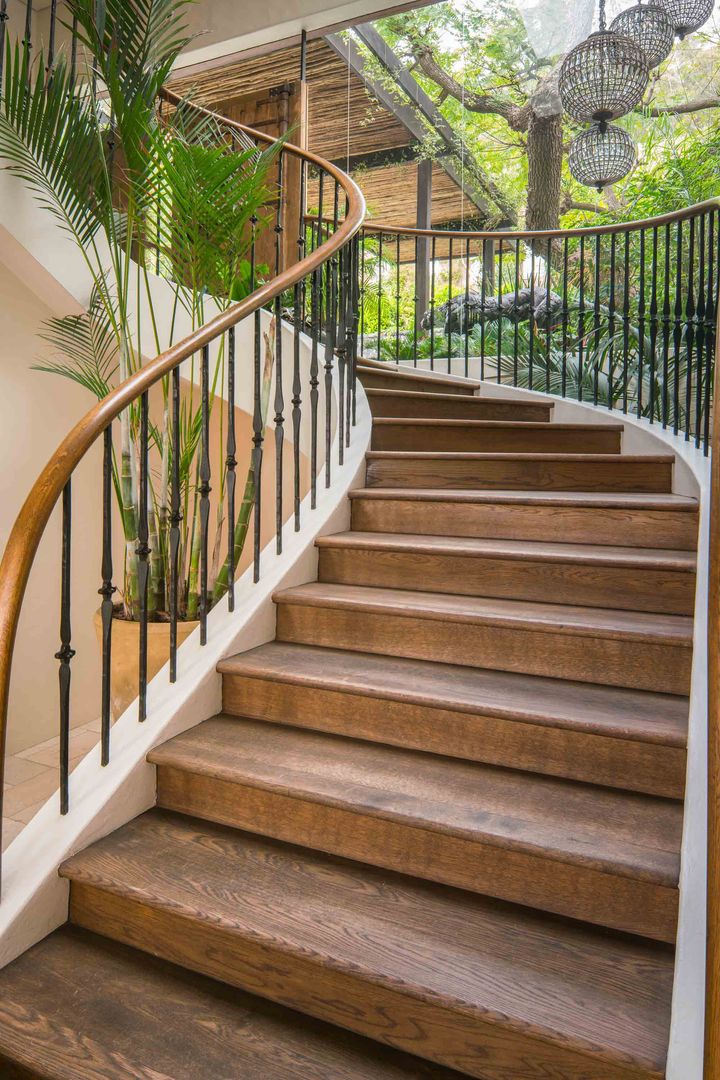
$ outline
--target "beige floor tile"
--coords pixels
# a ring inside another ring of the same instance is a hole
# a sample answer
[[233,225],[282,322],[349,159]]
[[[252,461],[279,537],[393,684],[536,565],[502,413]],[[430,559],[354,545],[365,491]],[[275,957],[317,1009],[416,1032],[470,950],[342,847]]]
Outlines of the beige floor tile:
[[[99,735],[95,732],[79,729],[71,733],[69,741],[69,750],[71,758],[84,755],[99,742]],[[28,760],[46,767],[57,768],[59,761],[59,742],[55,742],[53,746],[44,748],[36,748],[31,751],[27,751]]]
[[42,799],[42,800],[27,807],[20,811],[16,812],[13,816],[13,820],[23,824],[30,822],[40,809],[45,805],[46,799]]
[[36,776],[40,775],[44,770],[44,765],[35,761],[11,755],[6,758],[4,776],[6,781],[14,786],[32,779]]
[[102,726],[102,722],[101,718],[97,718],[78,730],[85,730],[94,732],[98,734],[101,733]]
[[2,850],[4,851],[15,838],[20,833],[24,827],[23,823],[15,820],[3,817],[2,820]]
[[41,743],[37,744],[18,753],[16,756],[25,759],[29,758],[37,752],[53,747],[59,747],[59,736],[56,736]]
[[9,792],[4,795],[4,812],[6,816],[17,817],[19,812],[32,805],[45,801],[57,790],[59,783],[57,769],[44,769],[42,773],[32,779],[13,787]]

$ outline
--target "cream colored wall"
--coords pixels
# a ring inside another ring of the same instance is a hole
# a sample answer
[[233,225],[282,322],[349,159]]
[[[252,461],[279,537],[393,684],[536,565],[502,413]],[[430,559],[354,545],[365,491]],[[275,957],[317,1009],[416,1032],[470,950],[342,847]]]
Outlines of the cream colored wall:
[[[0,350],[0,552],[4,547],[16,516],[37,475],[74,422],[86,412],[92,400],[84,390],[69,381],[31,370],[30,365],[39,357],[38,327],[52,312],[7,267],[0,262],[0,311],[2,315]],[[58,692],[57,663],[53,657],[59,646],[59,621],[60,515],[56,511],[42,541],[28,587],[15,651],[8,736],[11,754],[55,735],[58,730]],[[91,616],[98,604],[100,545],[97,511],[100,456],[94,451],[78,470],[73,489],[73,645],[78,653],[73,661],[72,706],[74,723],[87,723],[97,715],[99,662]]]

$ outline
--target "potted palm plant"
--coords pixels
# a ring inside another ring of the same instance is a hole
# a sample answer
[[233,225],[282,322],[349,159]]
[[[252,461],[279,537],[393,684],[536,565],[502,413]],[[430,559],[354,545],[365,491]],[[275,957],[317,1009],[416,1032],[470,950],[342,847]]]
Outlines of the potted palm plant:
[[[241,297],[252,287],[247,258],[251,235],[266,224],[263,210],[273,197],[269,178],[277,147],[264,151],[231,143],[217,121],[186,102],[160,109],[161,92],[176,58],[189,40],[184,19],[186,0],[68,0],[69,24],[75,39],[73,62],[60,51],[49,70],[44,54],[8,40],[5,62],[4,94],[0,106],[0,154],[79,247],[91,280],[91,297],[85,313],[51,320],[41,334],[54,351],[38,368],[78,381],[99,399],[174,341]],[[125,548],[122,589],[115,610],[113,711],[121,711],[136,694],[138,594],[139,409],[131,406],[122,414],[113,459],[113,479]],[[169,534],[169,488],[174,440],[169,407],[170,388],[167,379],[151,402],[151,470],[148,511],[151,549],[148,612],[151,625],[148,675],[152,677],[168,656]],[[182,520],[180,552],[179,640],[193,629],[198,610],[200,544],[198,482],[201,407],[192,365],[184,384],[179,431]],[[227,587],[228,567],[221,561],[224,475],[216,486],[217,510],[212,597],[218,600]],[[254,499],[254,485],[250,469],[235,534],[235,551],[240,555]],[[161,341],[156,314],[158,277],[164,278],[164,303],[169,291],[172,315],[169,339]],[[219,408],[227,359],[222,346],[212,358],[211,407]],[[268,334],[265,377],[269,391],[274,347]]]

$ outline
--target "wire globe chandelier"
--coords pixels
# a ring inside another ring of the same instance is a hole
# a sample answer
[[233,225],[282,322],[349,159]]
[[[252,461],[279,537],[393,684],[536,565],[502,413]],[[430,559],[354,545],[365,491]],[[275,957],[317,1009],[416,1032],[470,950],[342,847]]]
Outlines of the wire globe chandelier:
[[700,28],[710,17],[714,9],[714,0],[657,0],[666,12],[676,34],[681,39]]
[[636,150],[631,136],[624,130],[616,125],[599,122],[579,133],[571,142],[568,153],[568,162],[571,173],[576,180],[589,187],[596,187],[600,192],[605,186],[613,184],[624,178],[632,169],[636,160]]
[[669,56],[674,42],[675,28],[668,15],[666,8],[654,2],[643,5],[641,0],[638,3],[624,10],[615,17],[610,26],[610,31],[631,39],[645,52],[649,69],[655,68]]
[[607,30],[605,22],[605,0],[599,0],[599,31],[592,34],[568,53],[562,65],[559,78],[559,88],[564,110],[578,122],[608,122],[626,114],[641,101],[649,80],[649,64],[643,49],[631,38]]

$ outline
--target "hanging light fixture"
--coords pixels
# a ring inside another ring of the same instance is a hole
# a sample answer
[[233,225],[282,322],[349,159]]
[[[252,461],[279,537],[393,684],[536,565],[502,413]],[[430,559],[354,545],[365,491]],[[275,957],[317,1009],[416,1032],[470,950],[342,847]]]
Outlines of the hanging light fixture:
[[646,54],[633,39],[605,29],[605,0],[599,0],[599,31],[592,34],[567,54],[561,68],[559,79],[560,94],[565,111],[579,122],[606,122],[625,115],[641,101],[649,80],[649,66]]
[[714,0],[657,0],[666,12],[672,24],[677,35],[681,39],[700,28],[710,17],[714,9]]
[[599,122],[577,135],[571,142],[568,153],[568,162],[571,173],[576,180],[590,187],[595,187],[600,191],[606,186],[617,182],[625,177],[634,166],[636,159],[636,150],[631,136],[624,130],[616,125]]
[[610,31],[631,39],[646,53],[649,68],[655,68],[669,56],[673,46],[675,30],[665,8],[654,2],[644,4],[639,0],[638,3],[624,10],[615,17],[610,26]]

